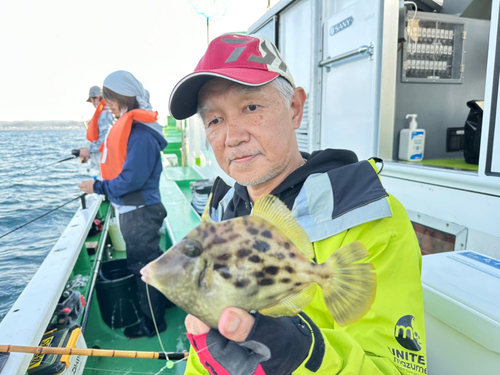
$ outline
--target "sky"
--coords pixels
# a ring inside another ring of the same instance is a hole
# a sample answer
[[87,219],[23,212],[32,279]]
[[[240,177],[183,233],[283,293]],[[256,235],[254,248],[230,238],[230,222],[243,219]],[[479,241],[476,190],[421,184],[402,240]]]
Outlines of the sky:
[[[84,0],[18,0],[12,1],[2,0],[0,4],[0,115],[0,121],[44,120],[79,120],[91,118],[95,108],[87,102],[89,88],[94,85],[102,86],[103,79],[110,73],[117,70],[128,70],[150,91],[153,108],[159,112],[162,124],[168,114],[168,99],[175,84],[183,77],[193,71],[207,46],[206,18],[196,12],[190,0]],[[225,32],[244,31],[267,12],[268,0],[228,0],[229,4],[225,15],[221,18],[210,22],[210,40]],[[191,0],[199,2],[215,0]]]

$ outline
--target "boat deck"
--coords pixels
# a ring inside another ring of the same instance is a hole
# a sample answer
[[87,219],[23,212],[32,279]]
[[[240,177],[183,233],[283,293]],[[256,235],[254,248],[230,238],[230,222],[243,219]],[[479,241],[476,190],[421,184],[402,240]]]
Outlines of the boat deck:
[[[63,290],[78,292],[84,297],[86,304],[76,323],[81,325],[87,348],[156,352],[184,352],[189,350],[189,342],[186,336],[184,321],[186,313],[178,307],[167,308],[165,316],[168,328],[157,337],[130,339],[124,336],[125,324],[112,323],[116,320],[124,317],[118,313],[128,312],[127,325],[135,324],[140,317],[134,314],[129,301],[134,299],[133,288],[136,282],[127,274],[126,266],[120,265],[125,273],[104,281],[98,273],[104,262],[125,258],[126,252],[115,249],[108,231],[112,221],[111,204],[98,196],[89,196],[87,200],[87,207],[79,209],[61,237],[47,257],[28,286],[0,325],[0,344],[37,346],[49,324],[55,325],[59,319],[54,313]],[[160,192],[167,214],[162,231],[160,246],[164,251],[180,240],[201,222],[199,214],[191,206],[190,182],[203,178],[193,169],[188,167],[172,167],[167,156],[173,154],[180,156],[179,132],[171,125],[167,133],[169,145],[162,156],[164,168],[160,181]],[[186,361],[176,361],[172,369],[166,368],[166,360],[101,357],[88,357],[82,374],[184,374]],[[2,362],[2,374],[24,375],[34,355],[19,353],[9,353],[7,360]],[[96,217],[104,219],[103,230],[93,235],[88,234]],[[50,356],[46,354],[32,366],[34,370],[39,371]],[[110,281],[114,285],[102,295],[98,287]],[[71,309],[78,309],[78,303],[71,305]],[[127,287],[119,286],[124,279]],[[107,323],[119,327],[112,329]]]
[[[94,348],[139,351],[150,351],[159,352],[163,351],[157,337],[132,339],[126,338],[123,334],[124,328],[112,329],[102,320],[97,301],[91,307],[90,323],[85,334],[86,343],[89,348]],[[139,359],[96,357],[88,357],[84,373],[85,375],[120,374],[132,374],[136,373],[147,374],[184,374],[185,361],[178,361],[172,369],[165,368],[166,362],[161,360],[149,359]],[[160,334],[161,341],[166,352],[180,352],[184,350],[189,351],[189,342],[185,334],[184,319],[186,315],[179,307],[167,309],[165,317],[168,325],[168,329]]]
[[[200,223],[200,217],[190,205],[191,193],[189,182],[203,178],[190,167],[171,167],[164,169],[160,184],[160,190],[163,203],[167,210],[167,217],[165,221],[166,231],[161,240],[161,247],[166,250],[186,235],[189,231]],[[88,327],[84,335],[88,347],[106,349],[162,352],[162,348],[157,337],[133,339],[126,338],[123,333],[125,328],[111,329],[102,319],[97,298],[93,298]],[[185,369],[185,361],[176,361],[172,369],[166,368],[166,362],[161,360],[94,357],[88,357],[84,373],[85,375],[110,374],[183,374]],[[178,307],[166,309],[167,330],[160,334],[161,341],[166,352],[180,352],[189,350],[189,342],[187,338],[184,323],[186,313]],[[108,259],[117,259],[125,257],[125,252],[112,250],[111,254],[107,254]]]

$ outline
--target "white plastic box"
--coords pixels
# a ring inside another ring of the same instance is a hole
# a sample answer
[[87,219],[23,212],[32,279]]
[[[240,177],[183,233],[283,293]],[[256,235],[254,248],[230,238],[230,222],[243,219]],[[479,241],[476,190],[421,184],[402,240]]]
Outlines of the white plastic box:
[[500,375],[500,261],[472,251],[458,251],[423,256],[422,278],[427,344],[427,366],[429,375],[470,375],[474,374],[489,375]]

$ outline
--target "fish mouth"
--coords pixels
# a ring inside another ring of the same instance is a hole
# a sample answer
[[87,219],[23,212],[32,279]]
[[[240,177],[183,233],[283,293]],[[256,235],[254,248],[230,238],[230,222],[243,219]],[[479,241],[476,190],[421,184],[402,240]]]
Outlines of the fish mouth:
[[144,266],[140,271],[142,281],[143,281],[148,284],[151,284],[151,280],[149,271],[150,271],[149,267],[149,263],[148,265]]
[[208,263],[209,262],[205,261],[204,267],[200,273],[198,279],[198,284],[199,288],[201,288],[201,284],[206,274],[206,271],[208,267]]

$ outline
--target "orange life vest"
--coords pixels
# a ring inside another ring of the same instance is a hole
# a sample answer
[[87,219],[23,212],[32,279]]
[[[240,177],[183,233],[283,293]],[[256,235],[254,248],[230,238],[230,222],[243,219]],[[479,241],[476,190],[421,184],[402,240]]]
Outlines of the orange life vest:
[[124,114],[118,119],[109,132],[107,138],[102,144],[99,151],[101,152],[101,163],[100,165],[102,177],[106,180],[111,180],[117,177],[121,172],[127,156],[127,147],[133,121],[152,123],[156,122],[158,114],[157,112],[140,109],[135,109]]
[[103,109],[106,104],[106,100],[102,99],[97,107],[95,112],[93,116],[88,125],[87,132],[87,138],[90,142],[94,142],[98,140],[99,139],[99,135],[98,120],[101,113]]

